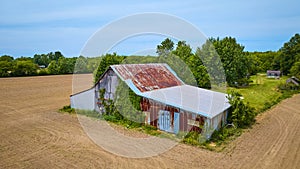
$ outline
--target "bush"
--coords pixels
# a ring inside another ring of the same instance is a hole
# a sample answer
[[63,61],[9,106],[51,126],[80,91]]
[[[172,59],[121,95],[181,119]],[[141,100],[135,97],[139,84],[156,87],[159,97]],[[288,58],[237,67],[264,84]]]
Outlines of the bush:
[[229,102],[231,105],[230,111],[229,112],[227,121],[230,123],[232,123],[239,128],[244,128],[249,126],[254,123],[255,119],[256,113],[252,107],[250,107],[249,103],[245,104],[241,98],[241,94],[237,93],[239,92],[231,91],[228,96]]
[[210,139],[210,141],[211,141],[215,142],[219,144],[227,140],[232,137],[239,136],[241,135],[242,131],[243,130],[233,127],[223,127],[218,130],[215,130],[212,135]]
[[38,70],[38,75],[40,76],[45,75],[49,75],[49,73],[47,69],[42,69]]
[[74,108],[70,108],[72,107],[69,105],[65,106],[62,108],[58,110],[61,112],[65,112],[71,114],[75,114],[76,113]]
[[142,126],[142,128],[146,134],[150,134],[151,135],[156,136],[160,134],[161,134],[157,129],[157,128],[151,125],[146,124]]
[[99,112],[92,110],[82,110],[71,108],[71,106],[69,105],[65,106],[62,108],[58,110],[61,112],[65,112],[71,114],[77,114],[75,113],[82,115],[84,115],[88,117],[96,118],[100,118],[101,116]]
[[193,131],[189,132],[188,132],[183,139],[182,142],[188,144],[196,146],[201,145],[201,144],[203,140],[203,135],[202,137],[201,133]]

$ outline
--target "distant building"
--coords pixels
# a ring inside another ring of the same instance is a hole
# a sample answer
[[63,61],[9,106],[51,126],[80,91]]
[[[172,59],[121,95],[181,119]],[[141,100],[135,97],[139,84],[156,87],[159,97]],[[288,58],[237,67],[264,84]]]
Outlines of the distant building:
[[42,68],[46,68],[46,66],[44,65],[39,65],[39,68],[44,69]]
[[297,78],[293,76],[293,77],[287,79],[286,81],[287,85],[289,83],[295,84],[293,85],[299,86],[300,82],[300,80]]
[[271,70],[267,70],[267,77],[270,78],[280,78],[281,72],[282,71]]
[[103,107],[99,101],[99,93],[100,89],[105,89],[104,99],[116,99],[116,90],[119,82],[122,81],[137,95],[142,97],[140,104],[141,110],[146,114],[145,123],[156,127],[161,130],[172,133],[177,133],[180,131],[200,131],[203,129],[199,126],[204,126],[205,131],[210,131],[205,135],[208,139],[213,131],[219,128],[226,123],[227,114],[230,107],[226,94],[209,90],[187,85],[177,77],[176,73],[166,64],[123,64],[119,65],[114,65],[110,66],[93,87],[87,90],[70,96],[71,103],[71,107],[77,109],[97,110],[100,114]]

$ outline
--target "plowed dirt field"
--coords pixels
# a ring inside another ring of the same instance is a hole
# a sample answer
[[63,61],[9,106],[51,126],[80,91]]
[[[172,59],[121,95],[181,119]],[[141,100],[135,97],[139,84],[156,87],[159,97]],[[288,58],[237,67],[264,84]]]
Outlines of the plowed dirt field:
[[[76,116],[67,114],[57,113],[57,110],[63,106],[69,104],[69,96],[72,92],[72,75],[64,75],[60,76],[27,77],[15,78],[0,78],[0,168],[252,168],[300,168],[300,94],[283,101],[277,106],[257,117],[257,123],[250,129],[237,139],[228,145],[225,151],[218,153],[182,144],[179,144],[170,150],[157,156],[153,157],[136,159],[117,156],[104,150],[95,144],[84,132]],[[81,75],[81,78],[87,82],[82,85],[82,89],[88,88],[91,83],[91,75]]]

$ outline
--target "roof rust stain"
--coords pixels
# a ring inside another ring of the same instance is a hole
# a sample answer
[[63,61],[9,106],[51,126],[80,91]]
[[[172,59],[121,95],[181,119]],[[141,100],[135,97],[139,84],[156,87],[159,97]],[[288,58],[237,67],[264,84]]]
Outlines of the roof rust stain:
[[179,78],[175,75],[167,68],[165,64],[126,64],[122,65],[114,65],[113,67],[124,80],[131,79],[135,86],[142,92],[165,88],[170,87],[176,86],[183,85],[183,84]]

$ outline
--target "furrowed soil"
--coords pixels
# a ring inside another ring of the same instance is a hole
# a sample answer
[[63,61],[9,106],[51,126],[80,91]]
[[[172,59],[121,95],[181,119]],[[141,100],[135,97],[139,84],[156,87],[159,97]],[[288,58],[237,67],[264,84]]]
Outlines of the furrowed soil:
[[[0,168],[273,168],[300,168],[300,95],[295,96],[282,102],[270,110],[257,117],[257,123],[233,142],[229,144],[223,152],[214,152],[182,144],[179,144],[170,150],[157,156],[145,158],[127,158],[118,156],[106,151],[95,144],[86,134],[79,123],[76,115],[58,113],[58,109],[70,103],[69,95],[72,94],[72,75],[63,75],[59,76],[28,77],[12,78],[0,78]],[[84,82],[80,87],[85,90],[92,85],[92,75],[79,75]],[[127,132],[126,130],[120,129],[121,132]],[[129,135],[134,131],[128,131]]]

